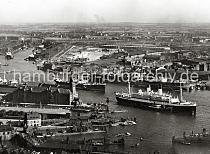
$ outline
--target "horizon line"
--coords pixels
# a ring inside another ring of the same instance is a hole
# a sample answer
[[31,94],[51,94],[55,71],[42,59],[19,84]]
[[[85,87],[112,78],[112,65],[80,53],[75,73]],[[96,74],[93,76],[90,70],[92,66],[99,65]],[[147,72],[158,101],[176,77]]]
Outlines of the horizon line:
[[57,25],[62,24],[210,24],[210,22],[128,22],[124,21],[114,22],[93,22],[89,21],[91,22],[19,22],[21,23],[16,22],[12,23],[13,22],[7,23],[0,23],[0,26],[7,25],[29,25],[44,24],[59,24]]

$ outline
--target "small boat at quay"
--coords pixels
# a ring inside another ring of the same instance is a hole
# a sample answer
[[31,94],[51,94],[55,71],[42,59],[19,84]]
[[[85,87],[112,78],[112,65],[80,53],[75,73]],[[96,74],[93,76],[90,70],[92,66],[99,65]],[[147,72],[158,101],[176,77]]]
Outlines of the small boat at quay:
[[138,124],[134,121],[128,120],[124,121],[125,122],[119,121],[111,124],[112,127],[115,127],[120,125],[121,126],[130,126]]

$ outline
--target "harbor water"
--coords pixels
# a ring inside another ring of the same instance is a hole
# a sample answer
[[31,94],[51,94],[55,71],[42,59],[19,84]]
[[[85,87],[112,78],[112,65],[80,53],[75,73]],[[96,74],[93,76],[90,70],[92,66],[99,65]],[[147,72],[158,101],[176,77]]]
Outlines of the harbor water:
[[[181,137],[184,131],[189,134],[193,131],[199,133],[202,131],[202,128],[210,129],[210,106],[209,102],[210,98],[210,91],[198,91],[188,92],[184,93],[184,98],[190,101],[197,102],[197,112],[196,116],[183,115],[170,113],[163,113],[152,111],[145,110],[137,108],[122,106],[117,105],[114,93],[117,91],[121,92],[122,91],[126,92],[126,85],[112,84],[107,84],[105,93],[99,93],[88,91],[79,91],[80,98],[88,103],[96,103],[105,102],[107,97],[109,97],[110,101],[109,105],[111,110],[124,110],[128,112],[120,113],[113,113],[118,117],[130,118],[137,117],[137,125],[133,126],[119,126],[110,128],[109,136],[112,137],[120,133],[124,133],[128,132],[131,133],[131,136],[125,138],[126,144],[122,151],[128,151],[132,153],[152,153],[158,150],[161,154],[164,153],[172,153],[173,150],[172,145],[172,136],[177,136]],[[185,152],[191,154],[192,150],[189,151],[189,146],[177,145],[175,150],[180,148],[182,149],[181,153]],[[194,147],[193,152],[202,152],[202,148],[200,146]],[[208,151],[205,146],[202,154]],[[140,141],[141,136],[145,140]],[[139,143],[139,146],[133,146],[138,143]],[[210,150],[210,147],[207,148]]]
[[[112,137],[120,133],[124,133],[128,132],[132,135],[125,138],[125,147],[115,147],[114,151],[122,152],[139,153],[154,153],[156,150],[163,154],[171,152],[172,146],[172,136],[178,136],[182,137],[184,130],[188,135],[193,131],[198,133],[202,131],[202,128],[205,128],[210,131],[210,91],[200,91],[184,92],[184,98],[190,101],[197,102],[197,113],[195,117],[193,116],[176,114],[168,113],[163,113],[145,110],[137,108],[121,106],[117,105],[115,97],[114,92],[125,92],[128,90],[127,85],[113,84],[107,84],[105,93],[96,92],[90,91],[79,91],[79,95],[81,100],[86,103],[105,103],[108,96],[110,101],[109,104],[111,111],[118,110],[124,110],[128,112],[120,113],[114,113],[113,115],[120,119],[121,117],[126,118],[132,118],[136,117],[137,121],[137,125],[131,126],[121,126],[111,127],[108,136]],[[22,51],[16,54],[14,59],[8,62],[9,66],[3,66],[4,62],[4,57],[0,55],[0,61],[2,64],[0,71],[8,71],[6,75],[12,74],[11,70],[15,69],[22,72],[29,72],[33,71],[37,72],[36,67],[33,63],[24,61],[24,57],[25,58],[32,53],[32,49],[28,50]],[[191,146],[178,145],[174,148],[176,148],[183,151],[179,153],[186,153],[192,154]],[[193,152],[203,154],[207,152],[210,147],[202,148],[206,151],[202,153],[202,149],[200,145],[196,147],[193,147]],[[143,141],[139,141],[142,136]],[[136,91],[139,89],[134,89],[132,90]],[[139,142],[138,146],[133,146],[137,144]]]

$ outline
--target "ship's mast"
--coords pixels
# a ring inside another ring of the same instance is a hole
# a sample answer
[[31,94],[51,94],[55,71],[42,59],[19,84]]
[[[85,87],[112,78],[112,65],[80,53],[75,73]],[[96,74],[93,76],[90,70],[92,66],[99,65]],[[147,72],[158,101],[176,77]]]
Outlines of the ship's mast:
[[40,110],[42,108],[42,104],[40,100]]
[[76,86],[74,80],[72,83],[72,89],[73,99],[78,97],[78,94],[76,90]]
[[182,82],[180,80],[180,100],[182,103],[183,99],[183,95],[182,86]]
[[7,84],[6,73],[5,75],[6,72],[4,70],[4,74],[3,83],[6,84]]
[[4,80],[3,78],[4,82],[6,78],[5,75],[5,71],[4,74]]
[[6,54],[5,57],[5,64],[3,65],[8,66],[8,61],[7,63],[8,60]]
[[159,85],[159,87],[158,91],[159,95],[162,95],[163,94],[162,85],[163,84]]
[[131,93],[131,88],[130,81],[128,81],[128,88],[129,96]]
[[73,93],[71,93],[70,89],[69,92],[69,104],[70,106],[73,100]]

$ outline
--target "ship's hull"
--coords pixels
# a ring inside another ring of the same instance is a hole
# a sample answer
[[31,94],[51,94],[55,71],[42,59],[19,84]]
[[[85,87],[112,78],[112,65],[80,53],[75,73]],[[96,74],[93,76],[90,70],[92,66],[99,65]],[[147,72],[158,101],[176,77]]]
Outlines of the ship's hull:
[[181,153],[188,154],[196,153],[194,154],[208,154],[209,152],[210,140],[210,136],[208,135],[205,136],[201,135],[199,136],[198,134],[191,137],[186,137],[185,140],[182,136],[182,138],[175,138],[175,136],[172,140],[172,147],[173,153],[177,154]]
[[92,91],[96,91],[105,92],[105,90],[106,84],[77,84],[76,87],[78,90],[83,90]]
[[[163,82],[153,81],[154,82],[145,81],[141,81],[137,82],[133,83],[133,84],[135,87],[146,88],[150,85],[152,89],[156,90],[159,89],[160,85],[161,85],[163,90],[172,90],[179,91],[180,89],[180,83]],[[188,91],[193,89],[195,87],[191,84],[187,84],[181,83],[182,87],[183,90],[187,90]]]
[[[106,84],[90,84],[92,83],[88,84],[82,84],[78,83],[77,85],[76,83],[76,89],[79,90],[95,91],[105,92],[105,90]],[[62,88],[68,89],[72,89],[72,83],[70,82],[63,82],[55,81],[58,86]]]
[[194,134],[194,136],[186,136],[185,140],[183,137],[177,138],[172,139],[172,142],[173,144],[176,143],[187,145],[188,145],[190,144],[186,144],[184,143],[189,143],[193,145],[194,144],[206,144],[210,145],[210,135],[202,136],[204,135],[200,136],[198,134]]
[[58,140],[62,140],[67,138],[68,136],[70,140],[76,141],[80,141],[84,140],[84,138],[88,140],[89,139],[93,139],[103,137],[107,134],[106,133],[105,131],[92,131],[88,132],[78,132],[72,133],[56,134],[55,136],[51,136],[50,138]]
[[[176,113],[180,112],[184,113],[188,113],[192,115],[195,115],[196,113],[196,106],[192,105],[175,105],[167,103],[154,101],[142,99],[129,98],[119,97],[121,96],[116,96],[117,102],[120,105],[136,107],[144,109],[152,110],[156,110],[164,112],[171,112]],[[154,107],[157,105],[161,105],[160,108]]]
[[[138,80],[134,81],[131,81],[131,85],[133,85],[135,87],[141,88],[145,89],[146,88],[150,85],[153,90],[158,90],[161,85],[163,90],[172,91],[170,90],[176,91],[180,91],[180,83],[178,82],[168,82],[154,81]],[[125,76],[126,77],[119,76],[115,74],[111,74],[109,75],[105,75],[104,78],[106,83],[112,83],[123,84],[127,84],[127,83],[129,79]],[[195,84],[183,83],[181,83],[182,89],[188,91],[189,91],[195,88]]]

